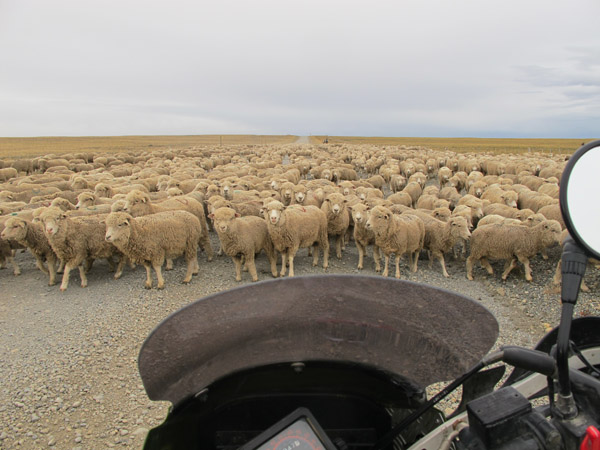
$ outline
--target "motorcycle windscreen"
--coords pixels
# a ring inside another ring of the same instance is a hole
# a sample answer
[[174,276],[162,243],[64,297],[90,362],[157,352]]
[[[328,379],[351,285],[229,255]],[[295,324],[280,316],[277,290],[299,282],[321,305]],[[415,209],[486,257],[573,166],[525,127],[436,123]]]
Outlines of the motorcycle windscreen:
[[373,276],[323,275],[289,278],[265,281],[218,293],[199,300],[174,313],[159,325],[144,342],[138,360],[140,374],[150,400],[168,400],[175,405],[200,391],[220,378],[240,370],[273,363],[318,361],[357,362],[398,374],[423,387],[435,382],[454,379],[480,360],[494,344],[498,334],[498,324],[492,314],[480,304],[462,295],[418,283]]

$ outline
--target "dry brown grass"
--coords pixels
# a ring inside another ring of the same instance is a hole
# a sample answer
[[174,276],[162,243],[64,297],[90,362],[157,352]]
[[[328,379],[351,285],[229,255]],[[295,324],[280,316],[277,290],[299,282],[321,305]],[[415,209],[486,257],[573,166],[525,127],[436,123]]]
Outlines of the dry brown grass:
[[287,135],[196,135],[194,136],[125,136],[103,137],[46,137],[24,138],[0,138],[0,157],[9,157],[14,158],[79,152],[112,153],[131,151],[146,151],[187,148],[195,146],[246,145],[261,145],[293,143],[298,137]]
[[[460,153],[486,153],[501,154],[534,152],[570,154],[579,148],[583,142],[588,142],[592,139],[505,139],[465,138],[440,138],[384,137],[356,137],[328,136],[329,143],[364,144],[399,146],[403,145],[410,146],[421,146],[437,150],[448,150]],[[311,136],[311,143],[321,144],[326,136]]]

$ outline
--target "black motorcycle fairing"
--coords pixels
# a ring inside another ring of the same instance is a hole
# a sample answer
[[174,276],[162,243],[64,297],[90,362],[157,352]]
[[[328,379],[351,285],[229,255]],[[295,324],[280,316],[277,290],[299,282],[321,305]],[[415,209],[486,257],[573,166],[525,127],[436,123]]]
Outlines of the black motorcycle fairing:
[[355,362],[398,374],[420,386],[455,378],[477,362],[494,345],[498,332],[498,325],[492,314],[480,304],[459,294],[417,283],[371,276],[324,275],[289,278],[265,281],[215,294],[195,302],[173,314],[160,324],[144,342],[138,361],[140,374],[149,397],[153,400],[167,400],[176,405],[228,374],[249,368],[279,363],[314,361]]
[[[213,383],[198,396],[190,398],[171,411],[164,423],[150,432],[144,449],[159,449],[166,445],[171,449],[234,449],[244,444],[299,407],[306,408],[313,414],[330,438],[343,440],[350,449],[370,447],[393,426],[396,421],[409,411],[421,405],[426,398],[423,390],[397,375],[371,367],[353,363],[308,362],[300,366],[296,364],[277,364],[244,370],[229,375]],[[408,429],[404,439],[414,439],[422,433],[433,429],[443,421],[441,414],[433,411],[422,419],[414,430]]]

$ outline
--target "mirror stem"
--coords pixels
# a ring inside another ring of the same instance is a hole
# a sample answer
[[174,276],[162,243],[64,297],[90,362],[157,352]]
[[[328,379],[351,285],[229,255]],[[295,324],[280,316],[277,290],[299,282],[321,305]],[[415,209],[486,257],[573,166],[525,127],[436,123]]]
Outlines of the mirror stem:
[[564,241],[562,259],[562,289],[561,293],[562,309],[560,325],[557,340],[557,360],[559,391],[556,406],[557,412],[565,418],[571,418],[577,416],[577,409],[571,391],[569,376],[569,364],[568,366],[570,332],[573,312],[577,299],[581,282],[585,273],[588,257],[569,235]]

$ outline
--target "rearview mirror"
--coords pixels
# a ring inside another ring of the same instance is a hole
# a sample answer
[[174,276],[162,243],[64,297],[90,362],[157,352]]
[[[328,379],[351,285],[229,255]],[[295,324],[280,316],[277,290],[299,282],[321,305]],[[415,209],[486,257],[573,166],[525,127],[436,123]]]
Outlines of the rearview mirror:
[[569,160],[563,172],[560,189],[560,206],[562,215],[567,228],[574,240],[591,256],[600,259],[600,139],[580,147]]

